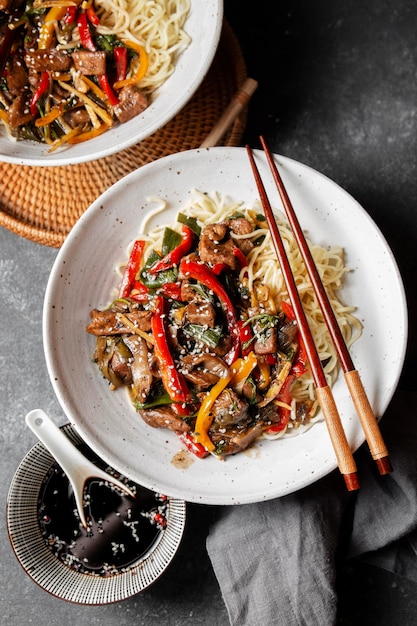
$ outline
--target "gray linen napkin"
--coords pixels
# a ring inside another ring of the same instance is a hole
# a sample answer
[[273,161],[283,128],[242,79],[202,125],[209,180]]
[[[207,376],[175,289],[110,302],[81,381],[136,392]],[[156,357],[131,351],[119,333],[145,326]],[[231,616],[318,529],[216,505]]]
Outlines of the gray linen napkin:
[[220,507],[207,539],[207,550],[217,577],[232,626],[256,626],[260,624],[288,626],[330,626],[335,623],[337,607],[336,578],[338,555],[351,557],[380,550],[409,535],[416,547],[417,519],[417,438],[416,394],[396,393],[381,423],[381,427],[394,469],[392,474],[380,477],[365,445],[355,454],[361,485],[360,490],[353,494],[346,491],[342,477],[337,470],[318,482],[293,494],[269,501],[233,507]]

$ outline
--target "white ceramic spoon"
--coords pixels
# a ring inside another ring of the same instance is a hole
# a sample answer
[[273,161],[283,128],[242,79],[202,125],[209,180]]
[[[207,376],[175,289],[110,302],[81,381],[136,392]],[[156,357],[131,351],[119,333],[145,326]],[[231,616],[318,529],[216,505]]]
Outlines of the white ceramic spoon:
[[64,471],[73,488],[76,503],[81,522],[86,529],[87,525],[83,504],[83,496],[85,484],[87,480],[95,478],[101,479],[115,486],[135,499],[134,493],[125,485],[97,467],[84,456],[74,445],[44,411],[36,408],[27,414],[25,420],[27,424],[52,455]]

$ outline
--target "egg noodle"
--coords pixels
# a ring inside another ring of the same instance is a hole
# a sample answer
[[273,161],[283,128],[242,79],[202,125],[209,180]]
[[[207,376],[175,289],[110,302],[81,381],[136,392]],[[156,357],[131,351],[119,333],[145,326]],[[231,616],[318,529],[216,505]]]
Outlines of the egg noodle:
[[[175,60],[178,53],[190,44],[191,39],[183,28],[190,10],[191,0],[94,0],[95,9],[101,23],[97,26],[97,33],[104,35],[114,35],[122,41],[131,40],[144,47],[148,57],[148,68],[140,83],[140,87],[143,92],[149,94],[162,85],[175,69]],[[63,49],[73,48],[75,44],[79,43],[79,35],[76,28],[70,43],[61,38],[58,48]],[[134,73],[133,67],[130,73]]]
[[[275,210],[281,234],[308,322],[318,351],[328,385],[332,386],[337,378],[339,369],[337,354],[331,339],[317,299],[309,279],[293,233],[284,216]],[[361,322],[354,315],[355,307],[343,304],[337,295],[343,285],[344,276],[350,271],[345,265],[343,248],[336,246],[326,248],[313,244],[307,240],[348,348],[359,338],[362,332]],[[262,229],[257,228],[253,233],[242,235],[234,235],[235,239],[245,238],[258,240],[264,236],[262,243],[254,247],[247,257],[248,266],[242,268],[240,278],[245,277],[249,290],[253,290],[256,281],[268,286],[271,295],[279,310],[282,300],[289,300],[285,283],[268,228]],[[220,222],[235,213],[254,215],[263,213],[259,204],[247,205],[242,202],[236,202],[217,192],[209,194],[192,189],[191,198],[179,211],[185,215],[197,218],[201,225]],[[292,416],[286,429],[276,433],[263,433],[262,437],[272,439],[293,435],[304,431],[321,418],[320,412],[305,426],[292,427],[295,415],[296,401],[311,400],[315,401],[315,388],[312,373],[308,371],[295,381],[292,388]],[[166,203],[158,198],[151,198],[158,206],[146,216],[140,227],[146,241],[146,250],[157,249],[161,246],[164,229],[168,224],[161,224],[155,228],[149,229],[150,221],[166,209]],[[175,228],[171,223],[169,228]]]

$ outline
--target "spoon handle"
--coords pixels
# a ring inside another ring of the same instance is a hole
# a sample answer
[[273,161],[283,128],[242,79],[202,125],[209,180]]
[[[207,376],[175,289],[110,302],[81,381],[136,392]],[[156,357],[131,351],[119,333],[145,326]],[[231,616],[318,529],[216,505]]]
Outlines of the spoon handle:
[[35,409],[27,414],[25,420],[27,424],[38,438],[45,446],[61,467],[72,485],[77,506],[84,526],[86,525],[83,510],[83,493],[85,482],[90,478],[98,478],[114,485],[134,499],[136,495],[122,482],[99,468],[85,457],[79,449],[68,439],[64,433],[42,409]]
[[26,423],[38,438],[42,442],[64,471],[73,488],[74,495],[80,519],[84,527],[88,527],[85,517],[83,503],[83,493],[86,476],[91,473],[90,463],[74,445],[70,441],[61,430],[43,410],[39,409],[35,409],[28,413],[25,419]]
[[62,468],[68,477],[74,477],[74,475],[79,474],[84,482],[85,478],[85,469],[90,468],[90,463],[84,456],[72,443],[63,432],[42,409],[36,409],[31,411],[27,414],[25,419],[26,423],[38,438],[45,446]]

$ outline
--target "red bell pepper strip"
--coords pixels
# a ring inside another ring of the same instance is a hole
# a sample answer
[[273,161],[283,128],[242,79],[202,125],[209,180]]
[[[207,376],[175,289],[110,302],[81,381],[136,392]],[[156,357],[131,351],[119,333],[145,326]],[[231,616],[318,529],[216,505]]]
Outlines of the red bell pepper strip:
[[182,227],[182,240],[180,244],[156,263],[148,270],[150,274],[155,274],[161,271],[167,270],[175,265],[178,265],[183,257],[188,253],[192,246],[194,234],[192,230],[188,226],[184,225]]
[[[306,365],[308,360],[307,353],[303,340],[300,333],[298,333],[298,339],[299,347],[290,372],[298,377],[305,373],[308,369]],[[288,302],[282,301],[281,305],[281,309],[288,319],[293,320],[295,319],[295,315],[292,306]]]
[[241,344],[241,350],[242,356],[247,356],[252,350],[252,344],[253,336],[250,324],[239,320],[238,323]]
[[211,270],[214,274],[218,276],[219,275],[225,270],[230,267],[225,263],[218,263],[214,265],[213,265],[211,269]]
[[240,269],[247,266],[248,264],[247,258],[240,248],[236,245],[233,249],[233,254],[237,259],[239,263]]
[[146,302],[149,298],[149,289],[141,281],[135,280],[132,287],[129,297],[134,300],[140,302]]
[[48,71],[43,71],[38,85],[36,89],[31,98],[29,106],[31,114],[36,116],[38,112],[37,109],[37,105],[40,99],[49,88],[50,84],[50,76]]
[[98,76],[99,83],[102,90],[104,92],[112,106],[115,106],[120,102],[111,87],[107,74],[103,74]]
[[129,296],[135,282],[135,278],[139,268],[145,244],[144,240],[136,240],[133,245],[119,288],[119,297],[124,298]]
[[92,5],[90,5],[86,10],[86,14],[88,19],[94,26],[98,26],[100,23],[99,17],[97,15]]
[[158,361],[163,384],[166,391],[173,401],[188,404],[192,402],[191,395],[184,377],[176,368],[173,357],[170,351],[165,326],[165,320],[167,309],[167,302],[163,296],[157,296],[155,299],[155,305],[151,321],[151,326],[152,332],[155,342],[154,349],[155,355]]
[[193,453],[193,454],[199,458],[204,458],[208,456],[209,452],[205,449],[203,445],[195,441],[193,435],[188,432],[178,432],[177,434],[180,440],[184,445],[186,449]]
[[181,300],[181,283],[177,282],[171,282],[169,283],[164,283],[161,288],[162,292],[164,296],[173,300],[177,300],[177,301]]
[[209,289],[219,298],[221,304],[227,320],[230,336],[232,340],[232,346],[230,350],[224,357],[225,362],[230,366],[240,355],[241,349],[241,345],[238,321],[233,304],[223,286],[215,275],[206,264],[188,259],[183,259],[180,265],[180,272],[186,276],[189,276],[205,285]]
[[[89,51],[96,51],[97,49],[92,37],[87,16],[85,12],[79,12],[77,19],[77,25],[82,46]],[[119,101],[111,87],[107,74],[98,75],[98,80],[101,88],[112,106],[116,106]]]
[[[295,375],[289,374],[286,379],[276,399],[288,405],[291,405],[292,398],[290,392],[292,384],[295,378]],[[290,409],[282,406],[278,407],[280,418],[280,422],[275,424],[268,428],[268,432],[279,432],[283,430],[287,425],[289,421],[290,415]]]
[[68,25],[74,23],[76,19],[78,8],[77,6],[68,6],[64,17],[63,22]]
[[82,46],[86,49],[92,51],[96,51],[96,47],[91,35],[87,17],[86,13],[80,12],[77,18],[77,24],[80,38]]
[[126,47],[122,46],[115,46],[113,53],[115,63],[116,73],[116,81],[121,81],[126,78],[128,61],[128,52]]

